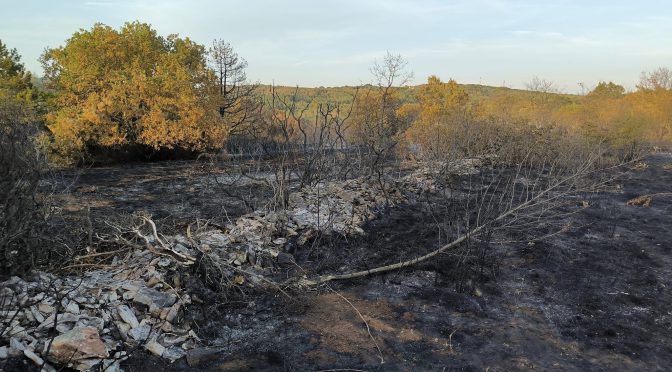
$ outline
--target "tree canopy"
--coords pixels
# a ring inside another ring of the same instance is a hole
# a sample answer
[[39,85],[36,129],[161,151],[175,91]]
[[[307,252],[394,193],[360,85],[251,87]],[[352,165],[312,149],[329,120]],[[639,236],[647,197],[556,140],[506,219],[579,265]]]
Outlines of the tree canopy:
[[617,98],[622,97],[625,92],[625,88],[612,82],[608,82],[601,81],[589,94],[588,92],[588,97],[609,98]]
[[63,46],[47,50],[42,57],[47,86],[58,92],[53,102],[55,110],[47,116],[48,127],[52,132],[57,150],[64,152],[82,151],[91,146],[110,147],[128,145],[142,145],[157,149],[178,147],[190,150],[200,150],[221,146],[227,134],[211,101],[214,75],[207,66],[205,48],[189,39],[171,35],[162,38],[148,23],[127,23],[119,30],[98,23],[89,30],[80,29]]
[[20,62],[21,58],[16,49],[9,49],[0,39],[0,99],[18,99],[22,101],[31,102],[36,100],[37,92],[32,83],[32,74],[26,71],[24,65]]

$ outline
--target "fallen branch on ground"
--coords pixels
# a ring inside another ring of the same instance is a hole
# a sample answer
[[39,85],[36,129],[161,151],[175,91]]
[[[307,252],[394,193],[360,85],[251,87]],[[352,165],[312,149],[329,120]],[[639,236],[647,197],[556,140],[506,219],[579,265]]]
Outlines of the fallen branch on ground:
[[[448,250],[455,248],[468,241],[472,238],[497,224],[502,224],[502,227],[510,229],[519,226],[505,220],[519,221],[522,215],[537,220],[549,215],[551,211],[561,205],[558,201],[581,192],[593,191],[614,179],[610,178],[606,181],[597,181],[584,186],[581,181],[595,174],[594,164],[595,158],[589,158],[578,167],[572,170],[563,177],[548,182],[547,187],[535,192],[539,178],[531,187],[516,191],[515,181],[511,183],[510,189],[505,193],[497,195],[493,192],[489,197],[489,205],[495,198],[508,204],[508,208],[491,219],[483,221],[452,241],[424,255],[397,263],[350,273],[321,276],[313,280],[305,278],[298,282],[299,286],[311,287],[337,280],[348,280],[405,268],[424,262]],[[524,199],[517,206],[512,203],[516,196],[524,195]],[[607,168],[602,171],[621,167],[639,160],[637,159],[632,161]],[[516,181],[521,173],[522,165],[512,179]],[[477,211],[480,215],[485,199],[485,197]],[[549,168],[552,172],[557,164],[550,164]],[[545,169],[541,169],[541,175]]]

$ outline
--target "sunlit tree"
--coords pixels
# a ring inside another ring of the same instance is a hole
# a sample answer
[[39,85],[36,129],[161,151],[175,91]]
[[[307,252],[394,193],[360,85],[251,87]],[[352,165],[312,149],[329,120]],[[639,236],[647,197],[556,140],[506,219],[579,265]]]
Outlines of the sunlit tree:
[[163,38],[148,24],[135,22],[126,24],[119,30],[98,23],[89,30],[79,30],[63,46],[47,50],[42,57],[42,61],[48,86],[58,92],[53,102],[56,109],[47,118],[49,128],[53,134],[57,151],[67,153],[79,152],[91,146],[110,147],[125,145],[141,145],[157,149],[183,148],[190,150],[201,150],[222,144],[227,132],[217,121],[211,91],[214,78],[212,71],[207,67],[205,48],[189,39],[171,35]]
[[16,49],[9,49],[0,39],[0,99],[8,99],[6,98],[16,99],[27,102],[33,102],[37,97],[37,91],[32,83],[32,74],[26,70]]

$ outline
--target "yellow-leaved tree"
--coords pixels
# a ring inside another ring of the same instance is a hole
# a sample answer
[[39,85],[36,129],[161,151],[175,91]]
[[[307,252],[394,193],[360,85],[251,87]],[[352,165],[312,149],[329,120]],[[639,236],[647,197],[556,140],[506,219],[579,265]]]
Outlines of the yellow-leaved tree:
[[352,143],[364,146],[368,154],[367,161],[370,174],[376,174],[380,177],[384,171],[385,161],[394,154],[399,140],[399,134],[403,133],[407,123],[397,114],[403,102],[399,94],[399,88],[407,84],[412,78],[412,74],[406,70],[407,62],[401,55],[397,55],[387,52],[381,63],[375,62],[371,70],[375,84],[362,88],[354,102],[352,125],[350,135]]
[[195,151],[222,146],[228,132],[219,120],[213,101],[214,74],[207,66],[205,48],[189,39],[171,35],[163,38],[147,23],[127,23],[119,30],[98,23],[89,30],[79,30],[61,47],[46,50],[42,57],[47,85],[57,93],[53,99],[54,111],[47,116],[47,124],[53,136],[55,150],[60,155],[72,158],[88,150],[114,150],[126,147],[141,147],[155,149],[180,149]]
[[406,132],[407,139],[420,155],[425,158],[438,159],[452,151],[451,146],[464,144],[454,140],[468,136],[467,107],[469,100],[468,94],[452,79],[447,82],[442,82],[437,76],[430,76],[426,84],[420,87],[416,96],[417,101],[415,119],[410,127]]

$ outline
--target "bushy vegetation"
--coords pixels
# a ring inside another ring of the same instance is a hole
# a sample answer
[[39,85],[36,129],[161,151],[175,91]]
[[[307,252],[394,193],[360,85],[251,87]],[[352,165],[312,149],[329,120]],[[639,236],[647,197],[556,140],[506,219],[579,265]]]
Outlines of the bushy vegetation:
[[102,24],[77,31],[63,46],[46,50],[42,58],[49,95],[38,91],[32,84],[33,77],[23,69],[17,52],[0,43],[1,66],[0,91],[2,99],[19,101],[38,109],[46,128],[41,140],[50,151],[53,160],[71,163],[84,159],[101,160],[110,156],[129,159],[153,153],[191,154],[232,149],[232,144],[291,144],[305,148],[325,140],[325,133],[336,139],[338,147],[361,146],[372,156],[367,160],[370,173],[392,155],[431,159],[459,154],[470,156],[492,149],[502,131],[525,128],[556,127],[581,136],[593,143],[607,143],[616,148],[631,148],[640,144],[663,144],[672,141],[672,86],[669,69],[663,68],[643,75],[636,91],[630,92],[612,82],[602,82],[586,95],[559,94],[552,83],[535,77],[527,85],[528,91],[461,84],[453,80],[445,82],[435,76],[428,77],[426,85],[410,86],[406,62],[399,56],[388,54],[373,70],[373,83],[357,87],[317,88],[294,88],[257,85],[248,81],[245,72],[247,64],[225,41],[217,40],[209,48],[177,35],[161,36],[148,24],[132,22],[116,30]]
[[125,146],[142,145],[157,149],[179,147],[190,150],[202,150],[219,146],[226,137],[226,132],[217,120],[209,92],[214,75],[206,66],[205,48],[188,39],[175,36],[161,37],[148,24],[128,23],[118,31],[98,23],[90,30],[81,30],[75,33],[63,47],[48,50],[43,57],[47,86],[58,92],[53,101],[54,109],[47,117],[47,124],[54,138],[54,148],[59,155],[73,157],[85,150],[97,147],[118,148]]
[[38,187],[46,168],[46,162],[34,140],[38,131],[33,113],[24,106],[12,101],[0,101],[0,175],[0,245],[0,253],[2,260],[0,267],[4,274],[19,271],[31,266],[47,250],[40,247],[41,231],[44,227],[44,203],[38,192]]

